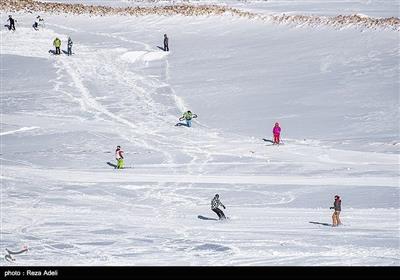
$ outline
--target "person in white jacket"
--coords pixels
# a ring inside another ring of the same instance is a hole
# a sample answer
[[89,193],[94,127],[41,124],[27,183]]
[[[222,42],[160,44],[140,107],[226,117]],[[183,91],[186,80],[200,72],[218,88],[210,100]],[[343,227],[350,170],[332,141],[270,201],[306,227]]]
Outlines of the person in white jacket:
[[40,30],[38,29],[39,25],[40,24],[42,23],[40,22],[44,22],[44,19],[41,18],[40,15],[38,15],[35,20],[34,25],[33,23],[33,28],[36,30]]
[[222,206],[225,210],[226,208],[221,202],[219,199],[219,194],[216,194],[212,200],[211,203],[211,210],[215,212],[218,216],[220,220],[222,219],[226,219],[225,215],[222,210],[217,207]]
[[68,42],[67,44],[68,50],[67,54],[68,52],[68,56],[72,55],[72,47],[73,43],[71,38],[69,36],[68,38]]

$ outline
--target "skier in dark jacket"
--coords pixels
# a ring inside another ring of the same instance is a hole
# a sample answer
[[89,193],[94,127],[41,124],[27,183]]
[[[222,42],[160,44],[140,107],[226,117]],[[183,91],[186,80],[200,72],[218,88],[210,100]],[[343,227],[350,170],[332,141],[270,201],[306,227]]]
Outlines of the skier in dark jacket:
[[15,21],[10,14],[9,17],[7,21],[11,22],[10,23],[9,28],[9,30],[14,30],[15,32]]
[[334,206],[332,207],[330,207],[330,209],[334,209],[334,212],[332,216],[332,222],[333,220],[332,226],[335,227],[343,224],[341,222],[339,215],[340,217],[341,207],[341,200],[339,195],[335,195]]
[[219,198],[219,194],[216,194],[212,200],[211,203],[211,210],[215,212],[218,216],[220,220],[222,219],[226,219],[225,215],[224,215],[223,211],[218,208],[220,205],[225,209],[227,208],[220,202]]
[[164,51],[169,51],[168,42],[169,38],[168,40],[167,34],[164,34]]

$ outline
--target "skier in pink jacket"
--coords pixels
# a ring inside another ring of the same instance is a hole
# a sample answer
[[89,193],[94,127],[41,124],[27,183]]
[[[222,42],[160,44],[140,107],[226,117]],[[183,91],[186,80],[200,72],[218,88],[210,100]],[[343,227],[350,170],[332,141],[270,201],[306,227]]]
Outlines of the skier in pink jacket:
[[281,129],[278,122],[276,122],[274,128],[273,128],[274,144],[280,144],[280,135]]

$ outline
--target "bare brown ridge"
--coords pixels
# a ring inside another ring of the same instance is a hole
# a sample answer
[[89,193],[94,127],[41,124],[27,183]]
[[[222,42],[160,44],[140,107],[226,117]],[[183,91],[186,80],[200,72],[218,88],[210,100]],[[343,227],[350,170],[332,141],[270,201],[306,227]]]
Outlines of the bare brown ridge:
[[22,12],[35,13],[40,12],[78,14],[84,14],[100,16],[111,15],[129,15],[133,16],[156,15],[168,16],[172,15],[195,16],[208,16],[228,14],[244,18],[262,20],[280,24],[309,25],[307,26],[328,25],[337,28],[341,28],[349,26],[354,26],[362,28],[376,29],[380,28],[400,31],[400,19],[396,17],[384,18],[373,18],[356,15],[323,16],[301,15],[263,15],[225,6],[213,5],[197,5],[183,4],[163,6],[145,7],[113,7],[92,5],[57,3],[43,2],[31,0],[0,0],[0,10],[10,12]]

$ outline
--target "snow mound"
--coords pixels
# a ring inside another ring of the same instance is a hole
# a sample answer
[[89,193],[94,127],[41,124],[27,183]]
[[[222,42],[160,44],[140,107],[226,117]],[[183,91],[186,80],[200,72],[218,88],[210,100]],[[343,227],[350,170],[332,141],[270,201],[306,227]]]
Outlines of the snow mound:
[[127,52],[121,55],[120,59],[129,63],[136,63],[142,61],[142,62],[146,62],[160,60],[166,57],[168,53],[160,51],[130,51],[132,52]]

